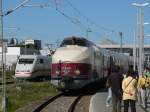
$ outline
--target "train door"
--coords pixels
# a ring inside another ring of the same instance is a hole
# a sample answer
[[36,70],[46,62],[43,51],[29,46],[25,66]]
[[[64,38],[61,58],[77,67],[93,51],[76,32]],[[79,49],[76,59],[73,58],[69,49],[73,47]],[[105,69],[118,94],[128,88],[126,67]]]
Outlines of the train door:
[[97,70],[98,68],[98,74],[99,78],[103,78],[104,72],[103,73],[104,64],[103,66],[104,62],[104,56],[102,52],[98,52],[97,63],[97,68],[98,66]]
[[95,80],[98,76],[98,69],[99,71],[98,64],[98,60],[99,62],[98,57],[98,52],[99,54],[98,49],[96,46],[92,46],[92,51],[91,49],[92,54],[91,61],[92,68],[91,69],[91,79],[93,80],[94,79]]
[[90,77],[94,76],[92,75],[93,73],[94,68],[96,68],[96,50],[95,46],[91,46],[93,47],[90,47],[91,55],[90,59],[92,60],[90,60],[91,66],[91,76]]
[[108,77],[110,64],[110,57],[108,55],[104,55],[103,58],[103,77],[104,79]]

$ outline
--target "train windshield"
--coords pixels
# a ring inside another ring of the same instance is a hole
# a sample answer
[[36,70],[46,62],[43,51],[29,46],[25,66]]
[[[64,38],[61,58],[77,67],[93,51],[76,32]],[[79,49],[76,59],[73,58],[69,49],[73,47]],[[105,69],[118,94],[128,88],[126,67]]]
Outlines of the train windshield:
[[28,59],[23,58],[19,59],[19,62],[17,63],[22,64],[33,64],[34,59]]
[[69,38],[64,40],[63,41],[60,46],[63,47],[67,45],[76,45],[81,46],[88,47],[88,45],[85,39],[73,38]]

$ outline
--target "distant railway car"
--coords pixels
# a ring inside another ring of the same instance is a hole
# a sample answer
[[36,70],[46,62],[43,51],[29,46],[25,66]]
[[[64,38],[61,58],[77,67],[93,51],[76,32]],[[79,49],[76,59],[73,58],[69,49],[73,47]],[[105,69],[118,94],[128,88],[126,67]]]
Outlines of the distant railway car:
[[133,63],[131,59],[131,57],[121,54],[112,52],[97,46],[91,42],[84,38],[76,37],[68,37],[70,38],[65,38],[62,42],[60,46],[55,52],[52,57],[52,64],[51,79],[51,83],[57,87],[61,89],[78,89],[91,82],[98,80],[104,81],[108,76],[111,70],[118,66],[121,67],[123,72],[126,72],[128,69],[128,67],[133,65]]
[[50,77],[51,67],[51,57],[47,56],[35,55],[21,55],[18,60],[15,71],[15,74],[16,78],[26,78],[28,79],[42,77]]

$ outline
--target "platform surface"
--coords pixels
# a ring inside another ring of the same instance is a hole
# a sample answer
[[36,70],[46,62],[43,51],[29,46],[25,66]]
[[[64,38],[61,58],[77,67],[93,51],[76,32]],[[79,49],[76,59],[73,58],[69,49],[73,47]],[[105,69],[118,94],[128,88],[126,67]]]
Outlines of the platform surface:
[[[107,94],[109,93],[105,92],[99,92],[94,95],[93,96],[91,99],[89,108],[89,112],[111,112],[112,110],[112,106],[106,107],[106,102]],[[136,112],[150,112],[150,99],[148,102],[148,107],[146,109],[141,107],[137,102],[136,105]],[[122,112],[123,112],[123,102],[122,104]],[[129,107],[129,112],[130,112],[130,108]]]

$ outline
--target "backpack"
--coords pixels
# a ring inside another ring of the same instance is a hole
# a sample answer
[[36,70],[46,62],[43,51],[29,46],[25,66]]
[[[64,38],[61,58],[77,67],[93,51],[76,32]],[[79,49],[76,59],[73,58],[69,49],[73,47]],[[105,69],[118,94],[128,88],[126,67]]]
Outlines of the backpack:
[[150,72],[148,71],[147,70],[146,75],[149,79],[150,77]]

